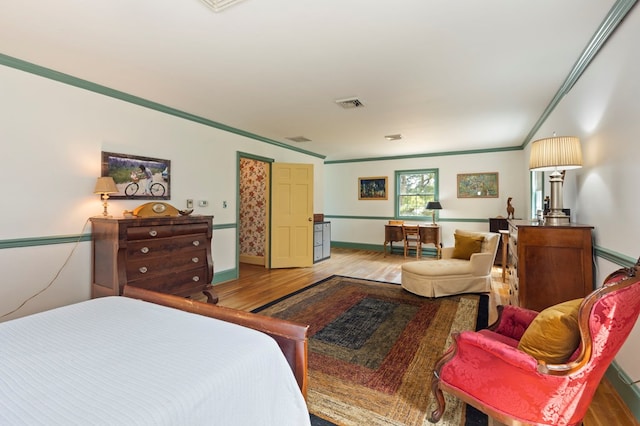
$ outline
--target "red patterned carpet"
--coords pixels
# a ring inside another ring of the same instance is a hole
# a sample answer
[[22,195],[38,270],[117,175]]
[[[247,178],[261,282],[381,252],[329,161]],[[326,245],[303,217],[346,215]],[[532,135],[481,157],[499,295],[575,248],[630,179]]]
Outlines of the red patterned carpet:
[[[464,295],[435,299],[419,297],[403,290],[400,285],[338,276],[334,276],[254,311],[267,315],[310,325],[309,336],[309,379],[308,402],[310,412],[317,417],[338,425],[423,425],[433,402],[430,390],[430,384],[434,364],[450,343],[449,337],[452,332],[486,326],[488,296]],[[467,410],[465,404],[448,396],[446,414],[438,425],[487,425],[487,417],[473,410]]]

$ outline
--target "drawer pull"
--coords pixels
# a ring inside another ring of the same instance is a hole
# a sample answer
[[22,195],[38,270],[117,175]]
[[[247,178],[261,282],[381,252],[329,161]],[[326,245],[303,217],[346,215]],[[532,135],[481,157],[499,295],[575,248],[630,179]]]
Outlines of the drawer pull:
[[139,268],[140,273],[144,274],[148,271],[147,267],[143,267],[145,266]]
[[198,282],[200,280],[199,276],[195,276],[191,279],[195,282]]
[[147,247],[143,247],[139,250],[144,254],[147,254],[149,252],[149,248]]
[[194,257],[191,259],[193,263],[197,263],[199,262],[199,258],[198,257]]
[[157,234],[158,234],[156,230],[150,230],[149,233],[149,235],[153,237],[157,236]]
[[200,245],[200,241],[196,240],[192,242],[193,245],[197,247],[198,246]]

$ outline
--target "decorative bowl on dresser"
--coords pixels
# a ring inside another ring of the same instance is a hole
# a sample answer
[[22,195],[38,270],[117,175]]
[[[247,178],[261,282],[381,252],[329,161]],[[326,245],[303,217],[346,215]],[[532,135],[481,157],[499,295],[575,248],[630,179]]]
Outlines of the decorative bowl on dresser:
[[138,287],[165,293],[186,297],[202,292],[207,296],[208,303],[217,303],[218,297],[212,292],[213,264],[211,249],[213,216],[195,216],[129,218],[92,217],[92,298],[113,295],[121,295],[125,285]]

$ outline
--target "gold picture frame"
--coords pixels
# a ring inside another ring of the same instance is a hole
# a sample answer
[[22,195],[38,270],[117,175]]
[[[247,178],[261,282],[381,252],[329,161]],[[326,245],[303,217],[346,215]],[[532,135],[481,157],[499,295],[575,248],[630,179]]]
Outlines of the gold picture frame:
[[491,172],[489,173],[480,173],[458,174],[457,177],[457,198],[499,198],[499,172]]
[[388,177],[360,177],[358,180],[358,200],[388,200]]

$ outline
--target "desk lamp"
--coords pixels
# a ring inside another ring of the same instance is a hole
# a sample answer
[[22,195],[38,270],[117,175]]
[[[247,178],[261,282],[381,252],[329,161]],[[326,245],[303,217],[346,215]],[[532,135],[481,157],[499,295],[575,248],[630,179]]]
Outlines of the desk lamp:
[[559,170],[565,170],[574,169],[582,167],[582,156],[580,142],[577,137],[569,136],[558,136],[536,140],[532,143],[529,169],[533,171],[553,171],[550,175],[550,182],[551,196],[550,200],[549,213],[544,216],[545,221],[545,225],[565,225],[569,223],[570,219],[563,211],[563,196],[562,191],[563,179],[563,175]]
[[101,194],[103,202],[103,208],[104,206],[103,215],[104,217],[108,217],[107,205],[108,205],[107,201],[110,193],[119,193],[114,180],[112,177],[98,177],[94,191],[97,194]]
[[426,206],[426,209],[432,211],[432,224],[436,226],[435,217],[435,210],[439,210],[443,208],[442,207],[439,201],[429,201]]

